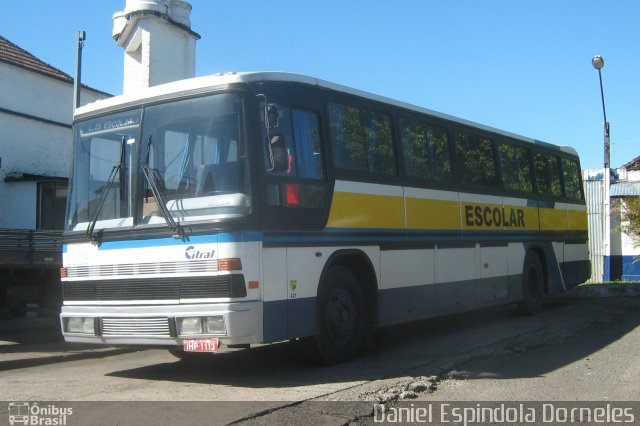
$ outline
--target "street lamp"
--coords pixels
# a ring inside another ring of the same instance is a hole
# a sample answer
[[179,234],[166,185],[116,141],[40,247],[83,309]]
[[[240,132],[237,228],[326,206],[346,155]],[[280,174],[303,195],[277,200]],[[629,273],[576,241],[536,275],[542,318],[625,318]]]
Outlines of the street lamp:
[[604,59],[599,55],[595,55],[592,60],[593,67],[598,70],[599,79],[603,114],[604,118],[604,166],[603,211],[603,281],[609,281],[611,271],[609,266],[610,264],[610,128],[607,120],[601,71],[604,66]]

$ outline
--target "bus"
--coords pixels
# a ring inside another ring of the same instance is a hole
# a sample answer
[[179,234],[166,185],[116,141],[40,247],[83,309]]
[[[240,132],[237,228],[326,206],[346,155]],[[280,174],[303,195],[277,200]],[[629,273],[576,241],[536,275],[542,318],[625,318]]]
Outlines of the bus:
[[351,360],[361,349],[374,346],[376,328],[501,304],[514,304],[526,314],[540,312],[545,296],[563,292],[588,279],[587,217],[578,156],[574,149],[534,140],[315,78],[295,74],[263,72],[219,74],[179,81],[103,100],[78,108],[74,118],[74,147],[63,251],[61,328],[66,341],[112,345],[144,345],[164,347],[179,357],[218,350],[220,346],[245,347],[254,344],[296,340],[313,361],[332,364]]

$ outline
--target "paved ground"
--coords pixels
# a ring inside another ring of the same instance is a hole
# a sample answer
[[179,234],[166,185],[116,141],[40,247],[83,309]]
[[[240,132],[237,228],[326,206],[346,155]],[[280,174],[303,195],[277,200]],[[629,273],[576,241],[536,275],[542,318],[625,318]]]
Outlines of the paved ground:
[[[146,416],[147,424],[168,424],[211,419],[213,409],[216,425],[236,421],[252,424],[310,423],[321,424],[368,423],[373,404],[383,402],[391,406],[399,401],[510,400],[640,400],[638,380],[640,364],[635,353],[640,342],[640,297],[618,297],[614,298],[568,299],[552,302],[542,314],[534,317],[522,317],[505,307],[458,315],[382,330],[377,350],[347,364],[330,367],[316,367],[308,364],[289,343],[279,344],[220,354],[201,362],[186,363],[161,350],[138,351],[63,344],[55,333],[54,323],[39,318],[18,333],[8,331],[7,323],[0,320],[0,400],[31,401],[227,401],[219,404],[173,404],[148,402],[136,405],[135,414],[116,421],[120,424],[135,424],[136,416]],[[120,405],[92,403],[78,406],[75,419],[89,420],[95,424],[111,424]],[[160,422],[149,422],[148,413],[161,414]],[[0,419],[6,410],[0,404]]]

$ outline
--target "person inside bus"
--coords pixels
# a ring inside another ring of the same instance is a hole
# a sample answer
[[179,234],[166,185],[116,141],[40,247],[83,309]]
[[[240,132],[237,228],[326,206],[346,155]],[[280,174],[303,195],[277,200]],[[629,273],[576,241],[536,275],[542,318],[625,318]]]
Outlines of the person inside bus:
[[[272,161],[272,168],[270,171],[278,173],[282,173],[288,176],[295,176],[295,172],[294,157],[291,151],[286,145],[284,135],[279,134],[271,137],[270,142],[270,153]],[[285,183],[285,195],[286,205],[293,206],[300,204],[299,189],[299,184]]]

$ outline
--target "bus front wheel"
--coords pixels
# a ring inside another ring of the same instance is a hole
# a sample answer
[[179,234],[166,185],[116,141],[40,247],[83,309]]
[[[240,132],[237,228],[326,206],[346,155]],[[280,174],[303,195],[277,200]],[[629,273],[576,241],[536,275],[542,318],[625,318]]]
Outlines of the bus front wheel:
[[538,256],[534,251],[529,251],[525,257],[523,269],[522,282],[523,300],[517,304],[519,312],[528,315],[532,315],[540,312],[543,308],[544,294],[544,284],[545,280],[544,271],[540,260]]
[[302,346],[305,353],[312,361],[322,364],[335,364],[347,361],[354,358],[361,348],[365,334],[366,310],[363,294],[358,281],[352,272],[348,269],[340,266],[332,267],[325,275],[319,290],[316,306],[316,335],[302,339]]

